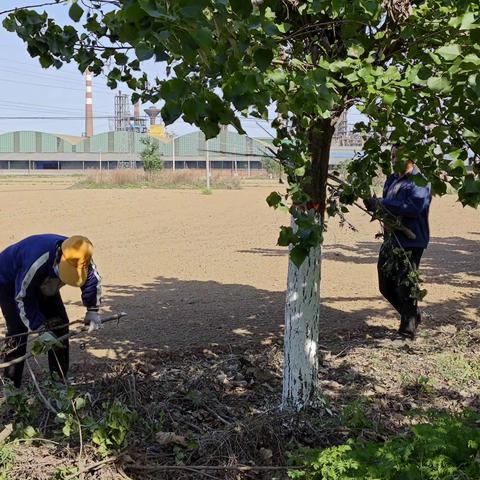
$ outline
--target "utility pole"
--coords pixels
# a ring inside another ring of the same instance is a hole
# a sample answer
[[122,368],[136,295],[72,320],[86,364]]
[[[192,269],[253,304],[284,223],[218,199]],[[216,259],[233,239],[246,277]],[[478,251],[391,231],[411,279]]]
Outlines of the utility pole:
[[209,146],[209,142],[207,139],[206,144],[206,173],[207,177],[206,188],[209,189],[210,189],[210,157]]

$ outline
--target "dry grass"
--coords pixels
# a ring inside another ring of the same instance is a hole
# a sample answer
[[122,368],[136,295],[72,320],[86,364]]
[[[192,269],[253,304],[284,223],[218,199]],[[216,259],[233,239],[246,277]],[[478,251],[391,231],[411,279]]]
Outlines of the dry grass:
[[[206,184],[205,172],[188,170],[174,171],[147,172],[137,169],[120,169],[122,170],[103,171],[93,170],[87,173],[84,179],[79,182],[74,186],[77,188],[187,188],[204,188]],[[211,178],[211,183],[213,188],[227,189],[238,189],[241,185],[241,181],[239,177],[230,175],[220,174],[213,174]]]

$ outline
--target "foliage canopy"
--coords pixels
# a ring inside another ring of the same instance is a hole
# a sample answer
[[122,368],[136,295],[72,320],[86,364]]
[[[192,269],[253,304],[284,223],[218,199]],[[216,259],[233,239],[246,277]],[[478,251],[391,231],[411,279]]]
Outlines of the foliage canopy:
[[[478,3],[465,0],[269,0],[86,0],[70,3],[69,14],[75,25],[61,26],[46,14],[30,9],[15,10],[4,21],[4,26],[24,40],[31,56],[38,58],[42,66],[61,68],[64,63],[74,61],[82,71],[88,68],[96,74],[107,71],[109,87],[115,88],[119,82],[126,82],[136,93],[132,97],[154,102],[163,101],[162,116],[167,125],[179,118],[196,125],[210,138],[218,134],[220,125],[230,124],[243,133],[239,113],[265,119],[275,110],[275,157],[283,166],[289,181],[288,193],[269,196],[271,206],[288,208],[296,220],[298,230],[283,227],[279,243],[293,245],[292,258],[298,265],[305,257],[310,247],[323,239],[314,216],[341,212],[359,196],[369,196],[373,178],[382,170],[386,175],[392,169],[388,147],[393,141],[403,145],[402,154],[416,161],[436,195],[444,195],[451,184],[464,205],[477,206],[480,202],[480,165],[475,159],[472,172],[466,169],[467,157],[480,154],[479,104],[480,90],[480,8]],[[349,167],[351,184],[329,198],[327,187],[329,152],[335,125],[341,113],[355,105],[370,121],[356,126],[365,138],[364,152]],[[167,76],[151,78],[141,70],[144,61],[165,62]]]

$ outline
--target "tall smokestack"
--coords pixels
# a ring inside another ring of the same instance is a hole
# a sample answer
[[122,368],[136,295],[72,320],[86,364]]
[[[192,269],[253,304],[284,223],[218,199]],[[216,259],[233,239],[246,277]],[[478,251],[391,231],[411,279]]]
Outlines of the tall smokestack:
[[136,122],[138,122],[141,116],[141,102],[139,99],[134,105],[134,117]]
[[93,103],[92,80],[92,73],[87,69],[85,72],[86,89],[85,100],[85,133],[86,137],[93,137]]

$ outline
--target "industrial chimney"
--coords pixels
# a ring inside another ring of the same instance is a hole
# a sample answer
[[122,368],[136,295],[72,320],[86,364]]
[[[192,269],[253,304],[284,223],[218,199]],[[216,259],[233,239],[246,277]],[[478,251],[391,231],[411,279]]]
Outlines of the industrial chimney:
[[156,119],[160,113],[160,109],[159,109],[155,107],[150,107],[148,108],[147,108],[143,111],[146,113],[150,120],[150,125],[155,125],[156,123]]
[[85,133],[86,137],[93,137],[93,104],[92,81],[92,73],[87,69],[85,72],[86,92],[85,95]]
[[141,102],[139,99],[134,105],[134,114],[135,122],[139,122],[141,115]]

